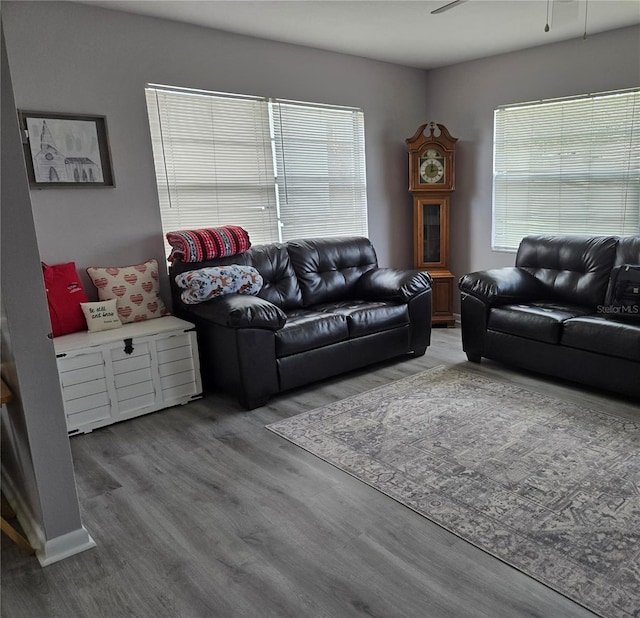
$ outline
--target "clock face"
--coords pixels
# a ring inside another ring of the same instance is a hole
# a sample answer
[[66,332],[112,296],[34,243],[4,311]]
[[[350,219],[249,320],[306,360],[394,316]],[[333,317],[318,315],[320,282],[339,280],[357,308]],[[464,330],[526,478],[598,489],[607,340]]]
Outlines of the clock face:
[[419,168],[420,182],[430,184],[438,184],[444,182],[445,167],[444,166],[444,159],[441,153],[434,149],[428,149],[420,158],[420,166]]

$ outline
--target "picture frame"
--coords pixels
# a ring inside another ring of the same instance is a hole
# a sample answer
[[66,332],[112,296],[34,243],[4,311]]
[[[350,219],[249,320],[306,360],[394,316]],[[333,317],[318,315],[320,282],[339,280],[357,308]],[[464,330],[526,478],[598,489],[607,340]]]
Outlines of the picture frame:
[[24,153],[30,185],[37,188],[92,187],[115,187],[105,116],[39,112],[17,110],[23,138]]

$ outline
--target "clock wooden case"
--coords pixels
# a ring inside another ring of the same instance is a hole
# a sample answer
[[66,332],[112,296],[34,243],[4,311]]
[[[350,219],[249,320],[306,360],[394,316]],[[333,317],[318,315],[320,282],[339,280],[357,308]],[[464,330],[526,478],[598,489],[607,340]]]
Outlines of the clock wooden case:
[[420,126],[414,135],[406,140],[409,150],[409,191],[413,194],[414,216],[414,264],[416,268],[428,271],[433,278],[432,307],[432,323],[436,325],[453,326],[455,322],[453,315],[454,276],[449,269],[449,242],[450,194],[455,190],[455,146],[457,138],[452,137],[444,125],[432,122]]
[[431,122],[420,126],[414,135],[406,140],[409,150],[409,191],[428,192],[449,192],[455,190],[455,172],[454,163],[455,145],[458,140],[451,136],[444,125]]

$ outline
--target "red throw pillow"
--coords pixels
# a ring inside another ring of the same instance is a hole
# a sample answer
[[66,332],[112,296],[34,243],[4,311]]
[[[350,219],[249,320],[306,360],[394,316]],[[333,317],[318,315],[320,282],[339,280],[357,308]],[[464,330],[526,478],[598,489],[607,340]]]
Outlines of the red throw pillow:
[[47,297],[53,336],[55,337],[87,329],[86,321],[80,303],[89,302],[78,276],[74,261],[69,263],[48,266],[43,264],[43,274]]

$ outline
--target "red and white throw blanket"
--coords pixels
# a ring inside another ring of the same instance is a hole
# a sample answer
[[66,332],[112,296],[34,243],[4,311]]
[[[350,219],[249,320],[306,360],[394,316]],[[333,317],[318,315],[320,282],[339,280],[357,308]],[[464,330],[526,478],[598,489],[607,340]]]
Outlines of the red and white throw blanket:
[[186,262],[200,262],[210,259],[240,254],[248,250],[251,246],[248,233],[242,227],[229,225],[216,228],[174,231],[166,233],[166,238],[172,249],[170,254],[167,258],[169,262],[179,261]]

